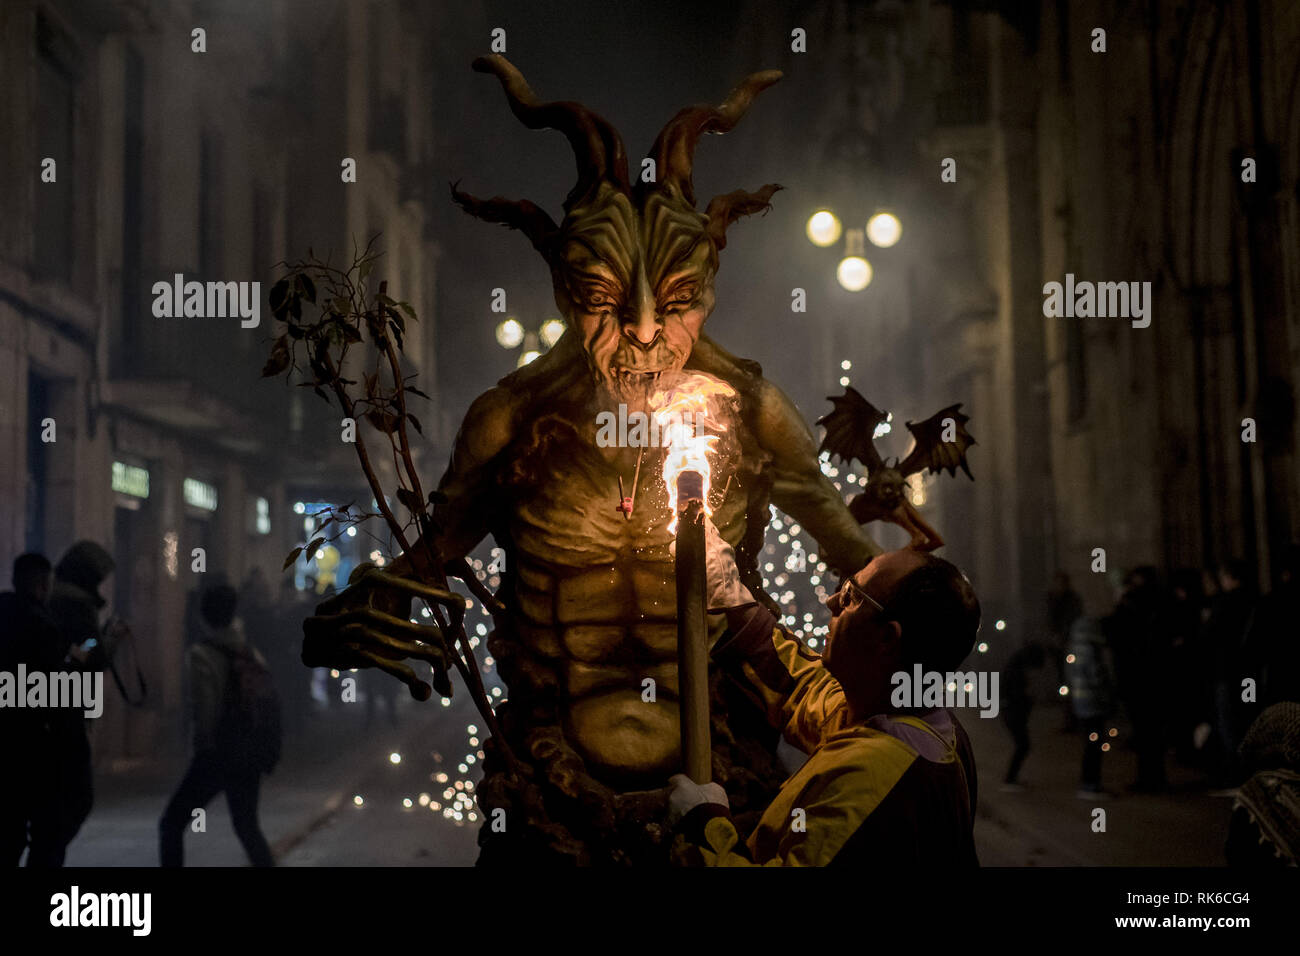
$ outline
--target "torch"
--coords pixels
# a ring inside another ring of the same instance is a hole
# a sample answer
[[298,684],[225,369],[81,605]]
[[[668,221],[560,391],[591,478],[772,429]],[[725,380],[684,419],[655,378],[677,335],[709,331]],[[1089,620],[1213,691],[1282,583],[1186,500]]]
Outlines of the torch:
[[697,433],[702,423],[714,431],[726,431],[726,424],[710,416],[710,399],[735,396],[735,390],[720,380],[699,372],[682,377],[674,386],[653,396],[651,405],[667,439],[668,452],[664,460],[663,479],[668,492],[670,520],[667,533],[675,536],[675,569],[678,670],[681,742],[685,774],[700,785],[712,780],[708,673],[705,517],[713,512],[709,503],[711,467],[709,456],[716,451],[717,435]]
[[678,669],[681,742],[685,774],[699,785],[712,780],[708,676],[706,607],[705,493],[704,477],[699,471],[686,470],[677,475],[677,523],[675,565]]

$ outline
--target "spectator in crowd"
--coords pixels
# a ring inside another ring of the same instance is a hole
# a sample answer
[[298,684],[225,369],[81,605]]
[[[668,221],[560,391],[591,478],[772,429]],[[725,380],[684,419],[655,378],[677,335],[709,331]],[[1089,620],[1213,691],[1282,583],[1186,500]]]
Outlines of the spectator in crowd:
[[1115,667],[1116,689],[1133,725],[1134,744],[1138,758],[1137,777],[1130,789],[1157,793],[1167,787],[1165,761],[1170,703],[1169,680],[1172,658],[1168,626],[1168,607],[1162,595],[1157,571],[1154,567],[1144,566],[1132,570],[1125,577],[1119,603],[1103,624]]
[[1071,660],[1067,667],[1069,697],[1084,738],[1081,780],[1078,795],[1083,798],[1104,794],[1101,779],[1103,745],[1106,737],[1106,721],[1114,712],[1114,691],[1104,631],[1101,622],[1096,618],[1085,616],[1077,619],[1072,628],[1069,648]]
[[[0,864],[17,866],[28,847],[28,867],[56,865],[62,853],[58,794],[51,716],[46,710],[0,707],[0,765],[6,769],[6,781],[0,792]],[[13,591],[0,594],[0,671],[16,675],[18,668],[47,673],[61,669],[60,635],[47,606],[52,587],[52,567],[47,557],[36,553],[25,553],[15,560],[12,573]]]
[[1001,688],[1003,696],[1000,709],[1002,717],[1013,738],[1014,750],[1004,778],[1004,790],[1023,789],[1019,783],[1019,772],[1030,749],[1029,720],[1034,701],[1031,688],[1032,672],[1041,669],[1047,660],[1042,644],[1031,641],[1013,653],[1001,671]]
[[1222,786],[1235,786],[1240,780],[1237,752],[1249,714],[1242,697],[1244,678],[1256,676],[1247,655],[1246,638],[1252,627],[1256,601],[1247,564],[1238,558],[1223,563],[1218,574],[1219,591],[1212,603],[1206,626],[1206,641],[1209,653],[1215,700],[1215,732],[1219,747],[1219,760],[1215,775]]
[[161,866],[174,868],[183,865],[183,837],[196,809],[203,807],[224,790],[235,831],[253,866],[272,866],[274,857],[258,823],[260,776],[270,770],[278,756],[278,718],[273,729],[258,721],[262,700],[274,700],[274,692],[267,690],[270,676],[263,656],[250,646],[236,617],[237,593],[229,584],[206,587],[200,599],[200,638],[188,651],[193,709],[193,760],[159,822]]

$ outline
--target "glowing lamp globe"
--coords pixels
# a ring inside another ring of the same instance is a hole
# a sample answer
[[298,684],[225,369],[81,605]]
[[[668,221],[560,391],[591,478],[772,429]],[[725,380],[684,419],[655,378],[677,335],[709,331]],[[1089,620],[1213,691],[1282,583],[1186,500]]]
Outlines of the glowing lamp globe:
[[837,279],[842,287],[848,291],[855,292],[865,289],[871,283],[873,272],[868,260],[858,256],[848,256],[841,260],[837,269]]
[[901,223],[892,213],[882,212],[873,216],[868,220],[866,228],[867,237],[876,247],[887,248],[892,246],[898,242],[901,236]]
[[512,349],[520,345],[523,340],[525,331],[521,323],[513,318],[507,318],[496,327],[496,339],[503,348]]
[[553,318],[544,322],[540,329],[540,337],[542,341],[547,347],[551,347],[558,341],[565,331],[565,325],[561,320]]
[[833,245],[840,237],[842,229],[839,219],[830,210],[819,210],[809,218],[806,229],[807,236],[814,245],[821,247],[827,247]]

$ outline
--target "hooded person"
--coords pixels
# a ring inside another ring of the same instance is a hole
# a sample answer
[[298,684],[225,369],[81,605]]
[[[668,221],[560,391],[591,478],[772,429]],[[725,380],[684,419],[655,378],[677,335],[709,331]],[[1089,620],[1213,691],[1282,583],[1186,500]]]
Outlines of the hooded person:
[[[253,866],[272,866],[274,857],[258,821],[260,777],[278,760],[278,707],[264,656],[247,641],[241,620],[237,619],[238,593],[229,584],[208,585],[200,594],[196,639],[188,651],[189,688],[192,705],[193,755],[187,770],[159,821],[160,862],[163,867],[183,866],[183,839],[195,808],[206,806],[217,794],[225,792],[234,829]],[[252,705],[261,694],[269,694],[270,706],[274,709],[272,755],[259,748],[254,731],[268,729],[262,722],[254,726],[241,722],[245,705]]]
[[[81,711],[62,711],[52,714],[49,792],[41,819],[32,821],[33,839],[28,861],[30,866],[62,867],[68,846],[79,831],[93,805],[93,778],[90,743]],[[104,547],[85,539],[71,546],[56,565],[48,609],[60,636],[55,655],[64,670],[96,670],[102,667],[106,656],[100,642],[100,613],[107,603],[98,590],[116,565]]]
[[99,593],[100,587],[115,567],[115,561],[104,548],[93,541],[83,540],[71,546],[55,566],[55,580],[49,603],[50,611],[58,626],[63,640],[63,653],[80,660],[85,656],[85,663],[93,668],[103,655],[97,643],[89,648],[84,647],[91,640],[98,642],[101,632],[99,617],[107,602]]

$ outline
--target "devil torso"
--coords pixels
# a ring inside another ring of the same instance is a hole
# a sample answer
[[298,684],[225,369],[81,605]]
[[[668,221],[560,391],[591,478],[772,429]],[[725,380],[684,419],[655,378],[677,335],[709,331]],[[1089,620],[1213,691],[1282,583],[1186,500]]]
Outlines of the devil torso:
[[[503,538],[507,541],[508,565],[502,596],[515,613],[511,622],[515,648],[502,672],[511,682],[510,697],[553,698],[566,738],[598,779],[632,788],[659,786],[680,765],[674,569],[662,446],[599,447],[593,405],[578,403],[541,410],[512,442],[500,471]],[[733,546],[741,543],[759,468],[752,438],[736,415],[721,438],[712,475],[713,520]],[[623,496],[633,498],[630,516],[617,509]]]

